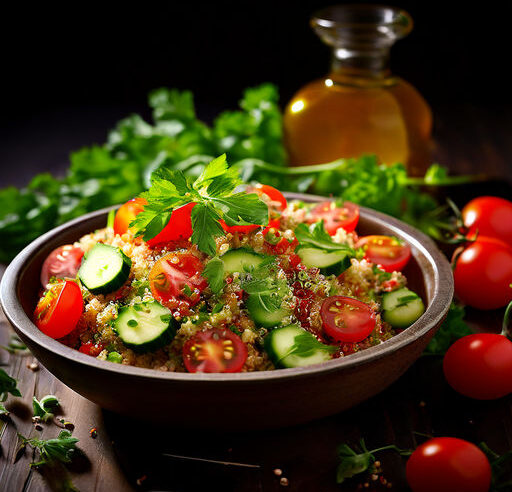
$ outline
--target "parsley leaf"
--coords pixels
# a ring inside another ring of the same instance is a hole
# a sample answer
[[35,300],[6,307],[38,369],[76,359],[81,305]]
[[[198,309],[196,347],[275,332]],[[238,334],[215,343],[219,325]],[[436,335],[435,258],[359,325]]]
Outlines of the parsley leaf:
[[306,247],[320,249],[326,251],[344,251],[353,256],[355,256],[355,250],[348,245],[335,242],[325,229],[323,220],[308,227],[306,224],[302,223],[297,226],[295,230],[295,235],[299,243],[299,248]]
[[464,336],[471,334],[472,332],[469,327],[464,321],[465,312],[464,308],[453,303],[452,303],[445,320],[439,329],[429,343],[424,351],[424,355],[444,355],[448,349],[455,341]]
[[214,257],[207,263],[201,275],[208,280],[209,285],[211,290],[216,294],[220,293],[223,289],[224,285],[224,264],[222,260],[217,257]]
[[60,403],[56,396],[50,395],[46,395],[39,401],[34,395],[33,400],[33,412],[35,417],[38,417],[45,422],[46,422],[54,417],[54,412],[60,405]]
[[76,444],[79,440],[77,438],[73,438],[71,433],[67,430],[62,430],[57,438],[45,440],[39,440],[34,438],[29,439],[19,434],[18,435],[22,445],[29,445],[33,448],[38,450],[40,455],[40,461],[31,463],[31,466],[38,466],[52,464],[56,462],[65,463],[70,463],[72,459],[72,456],[76,449]]
[[193,232],[191,238],[200,250],[213,257],[216,252],[215,238],[225,233],[218,221],[222,219],[229,225],[268,224],[268,206],[255,194],[235,193],[235,189],[241,182],[238,174],[233,168],[229,168],[224,154],[209,163],[192,184],[180,170],[170,170],[166,168],[160,168],[153,173],[151,189],[141,195],[148,203],[129,226],[136,229],[136,236],[143,236],[146,241],[153,238],[167,225],[173,210],[188,203],[194,203],[191,214]]
[[9,376],[4,370],[0,368],[0,403],[6,400],[9,393],[14,396],[18,397],[22,396],[20,392],[17,387],[17,381]]

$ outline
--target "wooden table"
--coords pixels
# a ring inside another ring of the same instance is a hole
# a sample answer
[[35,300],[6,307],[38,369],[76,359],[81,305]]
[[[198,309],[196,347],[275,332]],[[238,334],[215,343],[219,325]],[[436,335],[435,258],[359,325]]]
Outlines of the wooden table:
[[[512,396],[495,401],[481,402],[461,397],[449,388],[443,378],[441,358],[424,357],[417,361],[401,379],[379,395],[349,411],[299,427],[275,431],[241,434],[222,434],[211,432],[177,429],[170,423],[169,427],[155,426],[103,411],[62,384],[43,368],[35,372],[27,367],[34,360],[31,356],[12,355],[0,350],[0,361],[9,374],[18,379],[23,399],[8,398],[13,421],[0,427],[0,490],[32,492],[48,489],[39,472],[29,468],[30,458],[28,451],[16,464],[12,464],[16,443],[16,430],[24,435],[36,435],[31,419],[31,401],[33,396],[41,397],[49,393],[57,395],[61,401],[66,419],[75,424],[74,435],[80,439],[78,446],[86,456],[80,468],[71,470],[72,481],[79,490],[117,492],[131,489],[176,491],[216,490],[231,491],[320,491],[357,490],[359,480],[340,487],[335,484],[336,446],[344,441],[355,445],[362,436],[370,449],[393,443],[402,448],[412,448],[424,439],[412,432],[438,436],[455,436],[475,442],[483,441],[500,454],[512,448]],[[438,160],[456,173],[483,172],[512,180],[512,143],[508,137],[512,132],[512,123],[505,113],[464,106],[438,109],[436,133]],[[404,471],[405,461],[394,452],[384,452],[377,457],[383,462],[384,475],[397,491],[407,490]],[[501,311],[484,315],[470,310],[467,317],[474,329],[498,332]],[[510,189],[502,180],[488,190],[479,185],[464,192],[461,201],[482,193],[510,195]],[[6,344],[10,331],[4,317],[0,313],[0,343]],[[57,436],[59,429],[54,425],[45,425],[42,436],[46,438]],[[278,467],[290,483],[284,487],[274,472]],[[389,490],[379,483],[372,482],[365,490]],[[99,431],[96,440],[89,435],[94,426]],[[215,417],[230,419],[229,414]]]

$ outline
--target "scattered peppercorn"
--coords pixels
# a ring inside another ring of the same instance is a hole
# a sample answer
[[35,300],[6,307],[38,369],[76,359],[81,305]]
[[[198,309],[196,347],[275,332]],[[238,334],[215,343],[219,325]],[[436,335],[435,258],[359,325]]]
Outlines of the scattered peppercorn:
[[35,372],[39,370],[39,365],[35,362],[31,362],[33,363],[27,364],[27,368]]
[[139,486],[148,478],[146,477],[148,476],[144,475],[140,477],[136,480],[137,485],[139,485]]
[[285,487],[289,485],[289,481],[286,477],[282,477],[280,480],[280,485]]
[[277,468],[275,470],[274,468],[273,474],[277,476],[281,476],[283,472],[282,471],[281,469]]

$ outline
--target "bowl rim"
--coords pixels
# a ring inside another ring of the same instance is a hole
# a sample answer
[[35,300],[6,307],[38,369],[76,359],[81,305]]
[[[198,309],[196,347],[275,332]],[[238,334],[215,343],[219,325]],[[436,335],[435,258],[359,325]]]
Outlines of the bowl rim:
[[[423,233],[398,219],[365,207],[360,207],[360,213],[390,228],[409,243],[413,250],[419,250],[434,267],[434,292],[431,300],[424,313],[414,324],[385,342],[348,356],[309,366],[274,370],[234,373],[186,373],[162,371],[112,363],[89,356],[67,346],[41,332],[26,314],[17,295],[19,278],[30,263],[34,253],[49,240],[55,238],[63,231],[74,227],[81,222],[106,214],[111,210],[120,207],[116,205],[92,212],[67,222],[45,233],[25,247],[10,263],[4,273],[0,287],[0,303],[9,322],[26,337],[44,349],[54,353],[70,362],[76,362],[98,370],[123,374],[128,376],[181,382],[198,383],[214,381],[227,384],[236,384],[247,381],[259,382],[280,381],[336,372],[343,369],[353,369],[369,362],[378,360],[399,350],[426,334],[443,320],[451,303],[454,289],[452,271],[447,259],[438,249],[432,240]],[[298,193],[284,193],[288,199],[297,199],[310,202],[325,201],[327,197]]]

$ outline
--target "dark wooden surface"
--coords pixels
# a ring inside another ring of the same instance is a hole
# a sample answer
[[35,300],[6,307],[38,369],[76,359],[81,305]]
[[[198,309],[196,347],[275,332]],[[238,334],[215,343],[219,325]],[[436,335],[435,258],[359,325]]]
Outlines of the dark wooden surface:
[[[163,427],[137,421],[103,411],[62,384],[44,369],[34,372],[26,367],[33,360],[31,356],[12,355],[0,350],[0,361],[9,374],[18,379],[23,399],[9,398],[7,406],[13,413],[12,423],[0,425],[0,490],[33,492],[49,489],[39,472],[29,469],[30,453],[13,465],[17,431],[24,435],[36,435],[30,419],[32,395],[41,397],[49,393],[56,394],[63,401],[63,414],[76,425],[74,435],[80,439],[79,446],[86,456],[79,468],[70,472],[74,485],[81,491],[165,490],[174,492],[203,490],[244,491],[318,491],[357,490],[360,479],[340,487],[335,484],[336,446],[343,441],[355,445],[362,436],[370,449],[392,443],[404,448],[413,447],[423,440],[413,432],[439,436],[454,436],[477,442],[484,441],[499,454],[512,448],[512,396],[491,402],[478,402],[459,396],[448,387],[443,377],[440,358],[423,357],[395,384],[377,396],[355,408],[332,417],[294,428],[246,434],[222,434],[181,428],[178,421]],[[439,162],[450,167],[453,172],[468,173],[484,172],[501,179],[489,185],[480,185],[453,191],[462,203],[473,195],[489,193],[512,197],[504,178],[512,180],[512,122],[504,109],[484,109],[466,105],[438,108],[436,116],[436,155]],[[407,490],[404,471],[405,460],[391,451],[379,455],[386,477],[397,491]],[[500,311],[484,314],[469,310],[468,318],[475,330],[499,332]],[[10,332],[4,317],[0,313],[0,343],[5,344]],[[45,425],[42,436],[46,438],[57,436],[59,429],[54,425]],[[290,483],[285,489],[273,472],[279,467]],[[371,481],[368,490],[389,490]],[[88,433],[92,427],[98,428],[98,438],[92,439]],[[227,415],[207,416],[213,420],[231,418]],[[144,405],[142,398],[133,405]]]

